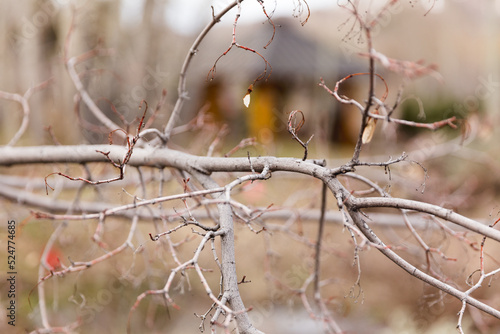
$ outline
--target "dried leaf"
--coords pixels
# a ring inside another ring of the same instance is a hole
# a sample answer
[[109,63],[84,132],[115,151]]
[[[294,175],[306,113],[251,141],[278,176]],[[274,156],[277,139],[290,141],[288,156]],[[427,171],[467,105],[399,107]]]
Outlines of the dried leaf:
[[247,107],[248,109],[250,102],[250,93],[247,93],[243,98],[243,102],[246,108]]
[[250,102],[250,95],[253,90],[253,84],[250,84],[247,90],[247,92],[245,96],[243,98],[243,102],[246,108],[247,107],[248,109]]
[[366,126],[363,132],[362,139],[362,143],[365,144],[369,143],[372,139],[373,136],[375,132],[376,126],[376,119],[372,118],[369,118],[367,122]]

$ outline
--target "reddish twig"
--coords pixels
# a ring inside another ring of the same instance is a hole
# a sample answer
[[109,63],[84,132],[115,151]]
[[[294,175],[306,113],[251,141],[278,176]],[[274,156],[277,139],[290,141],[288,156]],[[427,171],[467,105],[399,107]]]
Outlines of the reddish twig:
[[[454,122],[458,120],[455,116],[439,121],[431,123],[425,123],[405,120],[391,117],[392,110],[386,115],[381,115],[378,111],[382,109],[385,110],[387,109],[384,103],[385,100],[388,95],[388,86],[384,79],[379,74],[373,74],[382,80],[386,89],[381,99],[377,99],[374,97],[373,99],[377,106],[374,112],[369,112],[368,117],[375,120],[380,119],[395,123],[414,127],[425,128],[432,130],[438,129],[447,125],[456,130],[457,126]],[[346,96],[339,94],[340,85],[347,80],[355,76],[370,74],[368,73],[353,73],[337,81],[333,91],[328,87],[322,77],[320,80],[319,86],[324,88],[327,92],[336,98],[340,102],[346,104],[354,104],[360,111],[364,111],[366,109],[359,102]]]
[[267,43],[263,48],[265,49],[271,44],[274,39],[276,32],[276,27],[274,23],[271,18],[271,15],[268,15],[268,14],[264,5],[264,1],[262,0],[257,0],[261,6],[262,10],[268,21],[271,25],[273,28],[273,33],[271,37]]
[[[119,174],[117,177],[101,180],[94,181],[81,177],[72,177],[61,172],[55,172],[48,174],[45,178],[46,192],[48,195],[48,188],[55,190],[47,183],[47,178],[52,175],[59,175],[65,177],[70,180],[75,181],[83,181],[89,184],[96,185],[105,183],[109,183],[120,180],[124,179],[125,168],[131,157],[135,146],[140,138],[140,131],[143,126],[146,113],[148,109],[146,101],[142,101],[140,108],[142,108],[142,102],[146,105],[145,109],[141,118],[134,137],[126,136],[127,144],[128,148],[123,159],[116,162],[112,160],[109,156],[110,152],[105,152],[97,150],[97,152],[103,154],[107,159],[114,167],[119,169]],[[120,128],[110,132],[109,135],[110,144],[112,144],[112,136],[115,132],[122,133],[124,130]]]
[[307,15],[305,19],[301,21],[301,25],[304,26],[308,21],[311,15],[310,8],[306,0],[298,0],[296,4],[294,10],[294,17],[300,18],[304,12],[304,8],[302,4],[302,1],[305,5],[306,11],[307,11]]
[[[260,57],[265,63],[265,67],[262,73],[257,76],[253,83],[254,84],[259,81],[270,76],[272,71],[272,67],[271,65],[264,56],[254,49],[239,44],[236,40],[236,29],[238,21],[241,15],[241,5],[239,0],[237,6],[238,8],[233,25],[232,40],[230,45],[216,60],[214,64],[207,75],[207,80],[213,80],[215,77],[217,64],[220,59],[228,54],[232,49],[234,47],[247,51],[254,53]],[[269,45],[272,40],[264,47],[266,47]],[[270,21],[269,16],[266,15]]]

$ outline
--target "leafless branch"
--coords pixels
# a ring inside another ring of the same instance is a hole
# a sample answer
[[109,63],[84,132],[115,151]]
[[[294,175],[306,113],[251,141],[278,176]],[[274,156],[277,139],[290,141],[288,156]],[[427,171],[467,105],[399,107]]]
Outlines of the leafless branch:
[[[352,73],[336,81],[333,91],[322,78],[319,85],[339,103],[353,106],[362,115],[356,142],[349,160],[308,159],[310,138],[305,142],[297,135],[305,123],[303,111],[292,109],[287,124],[288,132],[305,150],[302,158],[251,155],[231,157],[237,151],[256,144],[255,138],[237,139],[233,149],[222,147],[230,126],[217,124],[209,114],[209,104],[200,108],[197,116],[186,124],[177,124],[188,96],[187,73],[201,43],[223,17],[235,8],[231,43],[215,61],[206,78],[213,79],[220,60],[235,49],[254,53],[264,61],[264,69],[249,86],[243,101],[248,106],[255,82],[268,79],[273,68],[259,50],[238,43],[243,0],[228,3],[217,15],[213,6],[211,20],[196,38],[184,59],[179,77],[177,99],[169,119],[157,129],[152,124],[163,121],[160,111],[166,103],[166,89],[147,120],[148,103],[142,100],[139,115],[130,122],[119,112],[111,97],[92,98],[84,84],[84,76],[93,75],[97,71],[80,69],[86,61],[115,54],[98,43],[92,50],[69,57],[70,40],[75,37],[75,19],[71,24],[63,48],[63,63],[77,92],[73,103],[82,128],[109,134],[109,145],[63,145],[53,136],[56,145],[15,147],[28,129],[30,118],[29,97],[51,83],[51,79],[27,90],[23,95],[0,92],[0,98],[20,103],[23,111],[21,125],[7,145],[0,147],[0,166],[5,170],[25,171],[20,166],[51,166],[50,170],[32,168],[34,176],[0,175],[0,196],[18,206],[34,208],[25,220],[45,225],[47,220],[56,221],[54,230],[45,243],[38,271],[38,284],[31,290],[38,292],[39,328],[31,333],[72,332],[84,324],[80,320],[61,326],[54,326],[50,314],[47,281],[78,273],[83,273],[101,263],[108,263],[130,250],[132,259],[125,273],[134,276],[136,257],[143,256],[145,269],[139,275],[148,279],[153,267],[145,246],[148,242],[162,255],[160,261],[165,268],[173,268],[167,276],[160,276],[162,289],[148,282],[130,308],[126,330],[132,331],[132,319],[142,316],[138,307],[150,297],[163,299],[165,306],[177,308],[175,290],[198,286],[206,295],[207,307],[197,317],[201,320],[200,329],[227,333],[260,334],[251,318],[254,307],[245,304],[239,290],[256,283],[253,273],[236,271],[238,227],[256,238],[262,238],[266,248],[265,275],[274,286],[300,298],[310,317],[322,322],[327,333],[343,333],[326,293],[334,278],[328,277],[323,256],[333,254],[351,259],[357,276],[344,296],[364,299],[366,271],[362,269],[363,252],[373,248],[411,276],[439,290],[440,296],[451,295],[461,301],[456,328],[463,334],[464,312],[472,307],[500,320],[500,310],[477,298],[476,293],[500,273],[499,263],[488,246],[500,242],[499,219],[488,225],[441,206],[421,201],[392,197],[394,184],[398,185],[398,165],[416,164],[423,169],[423,188],[427,179],[427,168],[421,161],[448,154],[467,155],[476,162],[487,163],[492,170],[497,170],[494,159],[459,149],[476,137],[479,126],[454,116],[426,124],[423,102],[414,96],[405,96],[405,89],[411,80],[427,75],[442,80],[435,65],[392,58],[375,49],[375,28],[399,1],[388,0],[375,11],[362,9],[359,1],[342,2],[350,17],[343,25],[352,24],[346,38],[357,37],[366,42],[366,50],[358,55],[367,60],[367,72]],[[390,153],[361,159],[362,148],[368,149],[378,121],[431,130],[461,127],[462,135],[443,144],[436,141],[431,152]],[[425,232],[437,232],[477,254],[477,267],[466,280],[467,288],[453,282],[440,266],[448,261],[462,260],[443,248],[435,247]],[[277,257],[271,238],[279,233],[294,243],[299,243],[313,262],[303,266],[294,286],[282,280],[273,265]],[[98,255],[79,254],[64,258],[57,255],[57,264],[50,259],[68,224],[89,219],[96,227],[90,234]],[[291,181],[312,182],[306,187],[300,186],[294,195],[286,194],[291,187],[280,188],[277,196],[284,200],[275,201],[252,191],[276,183],[281,185]],[[336,223],[348,232],[346,240],[353,248],[349,255],[328,243],[330,223]],[[201,152],[188,153],[171,140],[172,136],[190,131],[203,140]],[[367,79],[368,84],[363,101],[341,94],[341,85],[355,77]],[[420,110],[418,122],[398,118],[397,111],[408,98],[415,98]],[[115,220],[112,216],[120,216],[126,233],[118,243],[108,242],[108,225]],[[311,11],[306,0],[297,0],[294,12],[303,26],[310,18]],[[96,185],[100,196],[107,190],[123,196],[122,201],[104,196],[82,200],[85,188]],[[276,26],[263,0],[256,0],[273,32],[264,49],[275,39]],[[403,228],[410,238],[396,242],[394,235],[377,233],[383,227]],[[81,119],[79,108],[82,101],[99,122],[96,126]],[[119,120],[117,124],[100,109],[95,101],[104,101]],[[398,85],[391,84],[392,76],[377,74],[376,65],[403,79]],[[70,176],[70,165],[82,166],[82,176]],[[380,172],[377,179],[358,173],[356,169]],[[424,255],[418,264],[410,256],[415,250]],[[48,178],[55,174],[61,176],[53,187],[48,184]],[[154,305],[147,312],[147,324],[157,309]],[[180,251],[185,244],[193,247],[191,255]],[[48,196],[41,196],[44,186],[55,190]],[[106,172],[93,172],[93,164],[106,168]],[[215,283],[209,279],[208,272],[217,274]],[[121,145],[113,144],[115,133],[121,140]],[[327,196],[332,196],[334,204],[328,205]],[[429,196],[425,201],[438,202]],[[216,156],[228,149],[223,157]]]

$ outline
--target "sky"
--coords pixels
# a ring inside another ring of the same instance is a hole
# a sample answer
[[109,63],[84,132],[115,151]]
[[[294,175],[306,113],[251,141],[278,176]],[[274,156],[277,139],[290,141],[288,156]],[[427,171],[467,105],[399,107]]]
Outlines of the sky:
[[[166,11],[163,16],[170,28],[182,35],[192,35],[202,30],[211,18],[211,6],[213,6],[215,15],[235,0],[168,0]],[[272,15],[275,18],[284,16],[289,17],[300,14],[300,9],[303,9],[302,19],[305,19],[307,10],[304,0],[262,0],[269,15],[274,11]],[[242,15],[239,20],[239,23],[252,23],[258,21],[264,22],[266,20],[261,7],[259,0],[245,0],[241,2],[242,10]],[[121,16],[123,21],[130,24],[142,16],[136,14],[141,11],[145,0],[123,0]],[[316,11],[339,8],[339,4],[345,4],[348,0],[306,0],[309,7],[312,12]],[[446,1],[454,1],[461,2],[467,0],[421,0],[412,2],[418,4],[428,9],[432,4],[433,8],[431,12],[434,14],[443,11]],[[230,25],[233,24],[236,11],[235,9],[224,17],[221,23]],[[364,2],[372,6],[383,5],[386,1],[374,0],[368,0]],[[500,6],[500,0],[496,0],[496,3]]]
[[[185,0],[183,1],[169,1],[166,9],[165,18],[168,25],[177,32],[184,35],[191,35],[201,30],[209,21],[212,15],[210,6],[213,6],[216,14],[234,0]],[[303,0],[264,0],[266,11],[270,14],[274,10],[273,17],[298,15],[301,7],[305,13],[308,11]],[[262,7],[257,0],[246,0],[241,3],[242,9],[242,15],[239,22],[244,23],[248,23],[258,21],[265,21],[265,17],[262,11]],[[139,16],[137,12],[142,10],[143,1],[133,0],[124,0],[121,16],[123,20],[129,23]],[[338,7],[337,0],[307,0],[310,9],[315,11],[334,8]],[[231,13],[223,19],[222,24],[232,24],[235,16]],[[303,14],[304,19],[307,14]],[[236,13],[235,9],[232,13]]]

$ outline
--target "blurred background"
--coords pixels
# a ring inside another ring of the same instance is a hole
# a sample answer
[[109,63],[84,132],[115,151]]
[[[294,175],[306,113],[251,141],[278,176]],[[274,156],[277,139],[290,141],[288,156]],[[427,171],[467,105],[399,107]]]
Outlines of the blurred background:
[[[368,71],[367,60],[357,55],[366,51],[367,44],[350,14],[334,1],[309,0],[310,17],[304,1],[264,1],[266,11],[272,18],[272,23],[266,18],[258,1],[244,0],[236,31],[236,43],[259,52],[269,65],[258,54],[235,47],[216,61],[231,46],[235,9],[216,25],[199,47],[186,76],[189,96],[179,122],[184,125],[203,113],[203,127],[173,137],[171,146],[197,154],[206,154],[218,135],[224,138],[212,154],[222,156],[246,137],[255,137],[258,145],[235,153],[302,157],[303,151],[287,132],[286,123],[291,110],[302,110],[306,122],[298,136],[306,140],[312,135],[309,158],[327,159],[330,167],[349,160],[358,133],[360,114],[350,106],[341,105],[318,84],[322,77],[330,89],[347,74]],[[423,169],[413,163],[394,168],[390,181],[384,171],[359,170],[392,190],[394,194],[440,204],[490,223],[498,218],[498,199],[500,194],[498,144],[500,93],[500,0],[403,1],[384,12],[372,32],[375,49],[392,58],[437,65],[437,72],[414,80],[405,79],[378,65],[377,70],[389,84],[388,105],[395,104],[400,86],[404,84],[403,100],[393,116],[421,122],[432,122],[453,116],[463,120],[458,130],[446,129],[436,132],[379,122],[373,142],[363,148],[363,157],[381,162],[404,151],[430,171],[422,195]],[[140,117],[139,104],[145,99],[153,109],[166,89],[168,98],[153,123],[162,130],[177,98],[180,68],[197,35],[215,14],[231,1],[108,0],[92,1],[49,0],[1,1],[0,6],[0,91],[21,94],[50,78],[48,85],[30,97],[30,124],[17,146],[60,144],[108,143],[108,133],[90,125],[99,124],[83,103],[75,103],[76,91],[65,68],[65,57],[77,56],[97,47],[113,50],[109,56],[95,57],[76,66],[82,81],[95,102],[115,123],[126,126],[113,110],[113,106],[129,123]],[[408,276],[382,260],[374,251],[363,253],[364,297],[348,298],[357,273],[352,264],[352,244],[340,225],[330,225],[327,235],[332,252],[327,255],[325,277],[335,277],[332,299],[335,311],[347,317],[343,326],[357,334],[369,328],[375,333],[453,333],[458,303],[419,283],[408,288]],[[49,282],[54,322],[67,323],[67,319],[84,318],[83,332],[122,333],[131,304],[144,289],[161,287],[172,260],[151,261],[148,276],[141,276],[141,265],[132,270],[119,258],[94,274],[71,277],[69,287],[60,279]],[[299,331],[320,332],[320,328],[300,309],[300,300],[287,290],[269,298],[268,281],[262,276],[253,280],[257,287],[241,293],[254,307],[255,324],[263,323],[273,333],[280,333],[293,318]],[[26,301],[35,284],[39,253],[51,233],[40,223],[31,223],[22,228],[20,288],[22,292],[19,331],[40,326],[36,308],[30,308]],[[299,203],[304,207],[316,209],[320,186],[307,179],[252,187],[242,199],[261,206],[283,202],[283,193],[298,194],[311,185],[315,190],[282,204]],[[138,310],[136,325],[153,333],[197,331],[190,312],[179,312],[156,301],[155,307],[145,306]],[[273,265],[283,280],[294,283],[304,280],[311,265],[293,266],[297,261],[309,257],[312,251],[306,245],[290,251],[290,239],[275,235],[275,250],[284,256]],[[470,255],[462,243],[429,234],[432,243],[461,259],[460,265],[442,264],[444,274],[462,279],[477,267],[477,254]],[[259,269],[265,261],[266,240],[258,238],[241,225],[237,247],[244,264]],[[100,253],[89,244],[94,227],[72,227],[59,243],[64,258],[86,248],[89,256]],[[21,106],[15,102],[0,99],[0,145],[5,145],[17,130],[22,118]],[[367,96],[367,76],[358,76],[343,83],[340,92],[363,103]],[[29,209],[5,202],[2,220],[29,218]],[[186,311],[198,304],[196,295],[204,294],[195,288],[176,299]],[[51,167],[35,171],[27,168],[1,168],[1,174],[29,175],[52,172]],[[316,225],[292,225],[294,234],[314,241]],[[405,230],[387,231],[387,239],[406,241],[411,238]],[[469,333],[493,333],[496,329],[489,320],[482,332],[468,320]],[[360,13],[370,16],[377,12],[377,4],[361,4]],[[109,239],[124,238],[117,220],[109,231]],[[250,106],[246,109],[242,100],[253,82]],[[137,272],[134,280],[117,279],[129,269]],[[161,252],[155,245],[145,247],[153,259]],[[498,287],[492,288],[480,297],[498,296]],[[244,250],[252,247],[263,251],[253,255]],[[72,20],[75,26],[70,39],[66,42]],[[382,84],[377,82],[377,95],[383,95]],[[146,224],[140,227],[146,236],[149,231]],[[76,299],[76,290],[88,299]],[[419,262],[423,255],[411,254]],[[216,73],[210,72],[216,62]]]
[[[209,21],[212,6],[217,14],[229,1],[201,1],[198,5],[166,1],[93,1],[74,3],[67,0],[46,0],[2,4],[1,65],[0,89],[7,92],[23,93],[29,88],[53,77],[52,84],[32,97],[30,130],[23,139],[25,143],[46,143],[51,141],[43,127],[50,126],[61,143],[102,142],[106,138],[78,126],[73,99],[75,91],[64,67],[64,45],[73,16],[76,27],[67,48],[67,57],[79,55],[96,47],[113,49],[113,56],[94,58],[77,66],[91,95],[111,118],[117,118],[111,110],[111,104],[129,121],[137,117],[139,104],[144,98],[152,107],[158,102],[163,88],[167,90],[168,104],[164,106],[155,124],[163,126],[176,99],[180,68],[196,36]],[[237,31],[237,42],[260,53],[270,64],[263,78],[255,84],[252,102],[248,111],[241,101],[248,87],[265,69],[265,61],[254,53],[234,48],[218,61],[213,81],[209,72],[217,59],[231,45],[234,10],[217,25],[200,46],[188,72],[187,87],[190,98],[182,113],[183,121],[188,122],[200,109],[207,108],[216,122],[230,124],[230,139],[239,141],[243,137],[255,137],[265,144],[272,144],[275,138],[287,136],[285,124],[289,111],[298,109],[304,112],[307,132],[315,133],[317,145],[327,150],[329,144],[351,144],[358,134],[357,113],[340,104],[317,85],[322,76],[332,90],[336,81],[347,74],[367,71],[367,61],[357,56],[358,52],[366,52],[366,42],[348,13],[333,2],[309,1],[311,17],[307,18],[307,6],[301,1],[268,2],[266,9],[272,17],[275,27],[266,20],[258,1],[242,2],[242,12]],[[426,122],[454,115],[464,116],[498,109],[498,89],[499,20],[498,1],[403,1],[384,13],[373,30],[375,48],[392,58],[437,65],[442,81],[431,75],[406,84],[405,96],[417,96],[424,103]],[[3,101],[1,107],[3,142],[11,138],[21,117],[18,104]],[[362,100],[367,77],[356,77],[342,85],[342,93]],[[386,78],[390,87],[388,102],[395,101],[401,79],[380,68],[378,72]],[[399,108],[399,116],[416,119],[419,114],[417,101],[410,99]],[[82,118],[95,122],[82,103],[79,109]],[[378,7],[372,4],[366,8],[367,13],[374,13]],[[410,131],[414,131],[405,126],[400,132]]]

